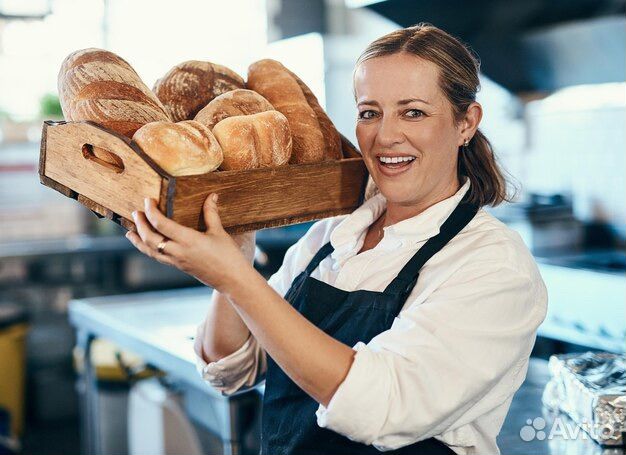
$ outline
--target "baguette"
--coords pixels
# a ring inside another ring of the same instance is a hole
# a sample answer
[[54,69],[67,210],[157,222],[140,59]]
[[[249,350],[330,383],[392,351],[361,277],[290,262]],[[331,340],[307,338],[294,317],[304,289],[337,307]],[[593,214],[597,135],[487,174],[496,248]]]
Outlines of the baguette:
[[325,159],[332,160],[338,160],[342,158],[342,151],[341,138],[339,133],[330,119],[319,103],[318,99],[306,84],[293,72],[286,68],[285,69],[296,81],[299,85],[309,105],[315,113],[323,135],[325,144]]
[[291,76],[283,65],[275,60],[265,59],[253,63],[248,70],[247,87],[257,92],[267,99],[273,107],[287,118],[293,139],[293,148],[290,163],[297,164],[323,161],[325,153],[325,142],[319,122],[315,113],[308,103],[298,82]]

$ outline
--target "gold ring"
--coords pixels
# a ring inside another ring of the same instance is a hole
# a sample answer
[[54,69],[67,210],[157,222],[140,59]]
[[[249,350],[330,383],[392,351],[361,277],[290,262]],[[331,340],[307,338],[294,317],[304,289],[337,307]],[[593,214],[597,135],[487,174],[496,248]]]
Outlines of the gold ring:
[[165,238],[157,245],[157,249],[158,253],[163,254],[164,254],[164,251],[166,244],[169,240],[170,239]]

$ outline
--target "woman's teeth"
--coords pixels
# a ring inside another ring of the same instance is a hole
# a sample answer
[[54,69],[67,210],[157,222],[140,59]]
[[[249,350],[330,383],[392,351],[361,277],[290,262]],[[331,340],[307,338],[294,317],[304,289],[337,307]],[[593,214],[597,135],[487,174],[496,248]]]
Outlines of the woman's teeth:
[[393,157],[377,156],[381,172],[385,175],[391,177],[395,175],[399,175],[404,172],[412,166],[412,164],[416,157],[412,156],[397,156]]
[[411,156],[397,157],[387,157],[379,156],[378,158],[381,163],[388,164],[397,163],[408,162],[412,161],[416,158]]

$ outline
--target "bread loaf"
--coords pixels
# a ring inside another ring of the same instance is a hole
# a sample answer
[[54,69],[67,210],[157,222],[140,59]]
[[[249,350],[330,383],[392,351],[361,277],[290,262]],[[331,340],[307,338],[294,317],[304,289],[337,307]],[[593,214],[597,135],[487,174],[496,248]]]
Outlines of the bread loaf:
[[248,169],[259,167],[273,167],[288,164],[292,150],[292,137],[288,121],[284,115],[274,109],[256,114],[229,117],[217,123],[212,131],[222,147],[224,155],[224,159],[220,169],[225,170]]
[[275,108],[264,98],[259,94],[251,90],[243,89],[237,89],[222,94],[216,97],[197,113],[194,119],[211,129],[219,122],[229,117],[241,115],[249,115],[271,110]]
[[318,99],[306,84],[293,72],[286,68],[285,69],[296,81],[302,90],[307,102],[315,113],[324,137],[325,147],[325,158],[331,160],[338,160],[342,158],[342,151],[341,138],[339,133],[330,119],[319,103]]
[[133,141],[160,167],[172,176],[193,175],[208,173],[216,169],[222,164],[223,156],[222,149],[212,132],[206,126],[194,121],[182,121],[177,123],[167,122],[153,122],[145,125],[134,134]]
[[57,82],[61,106],[65,119],[69,121],[92,121],[129,138],[142,126],[149,122],[170,120],[163,105],[143,82],[131,66],[124,60],[115,54],[102,49],[90,48],[72,52],[62,63]]
[[254,62],[248,69],[247,87],[259,93],[270,102],[275,109],[283,114],[288,120],[293,139],[293,150],[290,162],[296,164],[322,161],[325,157],[325,142],[319,122],[315,113],[308,103],[299,84],[280,62],[269,59]]
[[153,90],[157,97],[165,106],[172,120],[176,122],[193,119],[198,112],[212,100],[223,93],[240,88],[244,88],[243,78],[233,71],[224,66],[208,62],[193,60],[184,62],[174,67],[162,78],[155,83]]

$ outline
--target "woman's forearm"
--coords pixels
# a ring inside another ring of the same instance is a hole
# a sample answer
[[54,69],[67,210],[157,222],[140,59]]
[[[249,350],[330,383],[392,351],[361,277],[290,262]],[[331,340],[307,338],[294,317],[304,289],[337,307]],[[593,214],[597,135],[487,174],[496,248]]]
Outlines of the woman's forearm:
[[[206,352],[207,360],[213,360],[233,352],[243,344],[248,335],[243,328],[242,320],[262,347],[299,386],[316,400],[326,406],[346,376],[353,362],[354,352],[351,348],[328,336],[299,313],[268,284],[264,277],[257,272],[252,265],[254,249],[254,234],[248,233],[230,237],[223,229],[216,205],[217,194],[213,193],[204,201],[203,214],[207,230],[203,233],[178,224],[160,212],[154,199],[145,199],[146,212],[132,212],[139,233],[129,231],[128,237],[139,250],[163,263],[174,266],[197,278],[201,282],[216,288],[231,301],[240,319],[227,309],[224,299],[216,295],[214,305],[209,312],[201,346]],[[167,254],[160,253],[157,247],[164,237],[172,240]]]
[[263,277],[253,268],[240,276],[237,283],[233,283],[228,293],[228,297],[246,325],[264,349],[292,380],[317,401],[326,406],[346,376],[351,366],[355,352],[352,348],[336,340],[318,328],[299,313],[269,285]]
[[[202,343],[203,353],[207,362],[216,361],[229,355],[236,351],[243,345],[250,335],[250,331],[237,312],[225,296],[214,289],[211,305],[205,321]],[[254,263],[256,232],[250,232],[232,236],[252,266]]]
[[236,351],[243,345],[250,335],[250,331],[235,309],[224,295],[214,290],[210,307],[204,323],[204,329],[202,341],[202,349],[206,362],[214,362],[231,354]]

